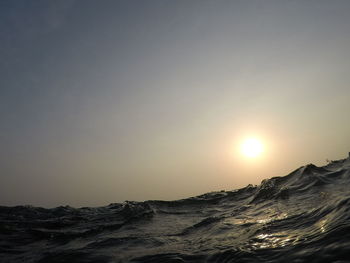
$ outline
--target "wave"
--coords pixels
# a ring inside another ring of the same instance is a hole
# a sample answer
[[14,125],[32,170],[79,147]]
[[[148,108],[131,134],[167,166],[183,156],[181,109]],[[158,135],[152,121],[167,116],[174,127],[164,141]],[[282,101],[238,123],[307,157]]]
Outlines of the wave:
[[76,208],[65,206],[49,209],[30,206],[0,207],[0,258],[5,262],[141,262],[325,262],[349,262],[348,251],[350,244],[350,158],[334,161],[321,168],[311,164],[299,168],[285,176],[266,179],[258,186],[249,185],[238,190],[214,192],[176,201],[167,201],[153,200],[142,202],[113,203],[103,207],[88,207]]

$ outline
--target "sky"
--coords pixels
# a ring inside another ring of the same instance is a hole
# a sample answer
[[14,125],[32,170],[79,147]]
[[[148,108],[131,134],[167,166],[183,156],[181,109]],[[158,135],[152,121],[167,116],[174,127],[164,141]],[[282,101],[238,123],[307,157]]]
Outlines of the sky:
[[[231,190],[258,183],[265,178],[285,175],[304,164],[326,165],[326,159],[336,160],[347,157],[350,147],[350,99],[350,1],[344,0],[240,0],[224,1],[186,0],[112,1],[71,0],[51,1],[1,0],[0,8],[0,205],[30,205],[52,207],[61,205],[82,206],[99,206],[127,200],[141,201],[154,199],[173,200],[197,195],[212,191]],[[257,158],[246,159],[238,150],[242,141],[251,137],[259,138],[264,145],[264,152]]]

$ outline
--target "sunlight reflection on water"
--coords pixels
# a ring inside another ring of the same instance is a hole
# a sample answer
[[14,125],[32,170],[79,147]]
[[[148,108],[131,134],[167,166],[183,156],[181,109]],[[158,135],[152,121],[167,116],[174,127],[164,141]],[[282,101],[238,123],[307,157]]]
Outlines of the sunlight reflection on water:
[[252,239],[252,244],[251,242],[250,247],[253,249],[258,249],[273,248],[282,247],[295,243],[296,239],[296,238],[289,235],[285,232],[280,232],[278,233],[268,234],[266,233],[257,235],[256,237]]
[[323,219],[325,220],[321,220],[318,224],[319,227],[321,232],[324,233],[326,230],[325,225],[326,227],[327,219]]

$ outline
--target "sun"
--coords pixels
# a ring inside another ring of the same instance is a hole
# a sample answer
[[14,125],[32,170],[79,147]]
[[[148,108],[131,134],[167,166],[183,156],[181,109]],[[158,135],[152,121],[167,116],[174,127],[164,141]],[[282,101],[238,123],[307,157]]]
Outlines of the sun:
[[241,153],[246,157],[251,158],[255,158],[259,156],[263,153],[264,149],[262,142],[259,139],[255,138],[246,138],[241,145]]

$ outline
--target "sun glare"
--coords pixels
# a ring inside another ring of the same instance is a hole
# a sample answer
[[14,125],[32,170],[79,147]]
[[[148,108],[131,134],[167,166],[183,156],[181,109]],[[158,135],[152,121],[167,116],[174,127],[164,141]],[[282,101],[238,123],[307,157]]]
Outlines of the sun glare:
[[255,138],[249,138],[245,140],[244,140],[241,146],[241,151],[243,155],[249,158],[253,158],[257,157],[262,154],[262,153],[264,149],[263,145],[261,141]]

